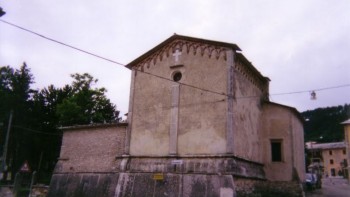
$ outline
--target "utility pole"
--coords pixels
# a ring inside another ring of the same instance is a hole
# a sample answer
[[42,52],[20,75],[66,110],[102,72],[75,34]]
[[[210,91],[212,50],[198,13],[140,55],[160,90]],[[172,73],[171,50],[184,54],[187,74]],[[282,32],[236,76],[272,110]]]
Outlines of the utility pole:
[[7,131],[6,137],[3,150],[2,162],[2,166],[1,171],[3,172],[7,170],[7,162],[6,164],[7,156],[7,151],[9,138],[10,132],[12,121],[13,114],[13,110],[11,110],[10,113],[9,121]]

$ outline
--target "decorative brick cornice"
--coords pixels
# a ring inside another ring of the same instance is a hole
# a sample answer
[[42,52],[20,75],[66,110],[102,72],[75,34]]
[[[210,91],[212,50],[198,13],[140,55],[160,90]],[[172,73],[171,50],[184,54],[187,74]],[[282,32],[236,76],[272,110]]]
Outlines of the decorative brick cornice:
[[138,63],[135,67],[137,69],[141,69],[142,72],[145,67],[149,68],[154,65],[159,61],[162,61],[164,57],[168,58],[171,55],[177,50],[181,52],[185,52],[188,54],[192,53],[194,55],[206,56],[210,58],[220,59],[221,57],[225,60],[227,59],[226,55],[226,51],[230,49],[226,47],[217,46],[205,43],[198,42],[194,42],[186,40],[177,39],[167,45],[164,46],[160,49],[154,53],[151,54],[143,60]]
[[240,53],[236,53],[235,64],[235,72],[239,73],[247,79],[252,84],[259,88],[264,94],[268,94],[268,84],[269,80],[268,78],[263,76],[244,56],[244,55]]

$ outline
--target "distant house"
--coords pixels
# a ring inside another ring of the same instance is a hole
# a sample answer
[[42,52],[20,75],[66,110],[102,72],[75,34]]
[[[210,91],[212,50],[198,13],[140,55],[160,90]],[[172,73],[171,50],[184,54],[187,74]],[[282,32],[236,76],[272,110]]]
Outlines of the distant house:
[[314,168],[320,167],[322,170],[324,176],[334,177],[337,176],[343,176],[347,174],[348,174],[346,167],[348,162],[347,160],[346,151],[346,146],[345,142],[336,142],[332,143],[307,143],[307,148],[311,156],[311,160],[312,160],[310,167],[309,165],[310,171]]

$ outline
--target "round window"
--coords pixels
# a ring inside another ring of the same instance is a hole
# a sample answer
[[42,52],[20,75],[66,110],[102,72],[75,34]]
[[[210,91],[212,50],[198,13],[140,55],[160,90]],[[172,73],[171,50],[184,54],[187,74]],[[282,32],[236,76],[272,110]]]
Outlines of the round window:
[[176,72],[173,76],[173,80],[176,82],[180,81],[182,77],[182,73],[180,72]]

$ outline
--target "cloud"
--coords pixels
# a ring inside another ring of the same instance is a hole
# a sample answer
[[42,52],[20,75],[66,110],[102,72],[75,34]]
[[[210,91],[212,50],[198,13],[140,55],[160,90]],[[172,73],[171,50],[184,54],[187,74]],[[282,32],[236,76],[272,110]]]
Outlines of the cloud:
[[[301,0],[274,1],[270,0],[250,0],[244,1],[220,0],[216,1],[206,0],[189,1],[181,0],[161,1],[157,0],[141,1],[136,0],[124,1],[63,0],[59,2],[36,0],[32,1],[6,1],[1,4],[7,14],[1,18],[55,39],[122,63],[128,63],[163,41],[174,33],[238,44],[243,49],[243,53],[259,71],[271,79],[271,93],[299,91],[350,83],[349,79],[350,23],[348,12],[350,5],[347,0],[340,0],[336,2],[312,0],[307,1]],[[32,69],[38,88],[53,84],[61,85],[70,82],[69,74],[88,72],[100,80],[100,85],[106,87],[111,100],[123,109],[123,113],[127,111],[130,76],[130,71],[124,68],[62,46],[0,23],[0,65],[10,65],[18,68],[25,60]],[[350,97],[348,88],[318,92],[319,100],[310,103],[309,94],[278,96],[271,97],[277,102],[294,106],[302,111],[316,107],[344,104]]]

